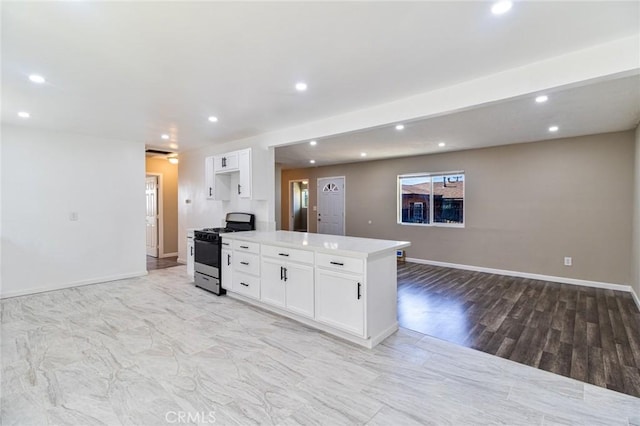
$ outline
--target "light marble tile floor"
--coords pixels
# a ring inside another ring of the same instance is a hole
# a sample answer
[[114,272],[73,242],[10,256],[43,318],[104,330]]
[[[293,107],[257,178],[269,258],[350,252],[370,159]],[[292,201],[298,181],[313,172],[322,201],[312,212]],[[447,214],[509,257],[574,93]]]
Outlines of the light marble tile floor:
[[217,297],[191,285],[184,266],[150,272],[149,276],[1,300],[1,425],[159,425],[164,424],[249,425],[253,424],[312,425],[464,425],[487,424],[526,425],[640,425],[640,399],[587,384],[402,329],[371,351],[227,297]]

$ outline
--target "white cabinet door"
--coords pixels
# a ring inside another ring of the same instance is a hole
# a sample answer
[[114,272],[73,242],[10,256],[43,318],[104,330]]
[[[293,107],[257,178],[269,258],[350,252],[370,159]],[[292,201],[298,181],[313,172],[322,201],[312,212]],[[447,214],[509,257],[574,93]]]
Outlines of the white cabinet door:
[[221,274],[221,283],[222,287],[228,290],[233,291],[233,286],[232,273],[233,269],[232,254],[232,250],[228,249],[221,249],[221,266],[220,270]]
[[215,199],[215,186],[214,163],[214,157],[210,156],[205,158],[205,183],[206,199]]
[[298,265],[288,262],[285,266],[284,276],[285,280],[286,294],[285,300],[287,309],[297,314],[310,318],[314,318],[314,270],[313,266]]
[[251,166],[252,166],[251,159],[251,149],[246,149],[238,152],[239,178],[239,182],[237,191],[240,198],[251,198],[252,171]]
[[191,237],[187,237],[187,273],[193,280],[194,276],[194,258],[195,260],[194,254],[195,246],[193,236],[189,236]]
[[330,271],[317,268],[316,272],[315,289],[315,306],[316,320],[365,338],[364,331],[364,283],[361,275],[353,275]]
[[236,152],[215,156],[214,165],[214,173],[224,173],[233,172],[238,170],[238,153]]
[[284,265],[276,260],[267,259],[263,258],[261,268],[261,300],[266,303],[280,307],[285,307],[285,293],[284,270]]

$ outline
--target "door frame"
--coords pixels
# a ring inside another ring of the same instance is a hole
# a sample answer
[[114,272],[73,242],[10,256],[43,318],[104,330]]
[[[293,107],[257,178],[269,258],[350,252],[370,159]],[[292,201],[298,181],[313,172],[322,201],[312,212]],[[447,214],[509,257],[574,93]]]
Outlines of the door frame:
[[[164,233],[163,226],[164,228],[163,201],[163,197],[162,195],[164,186],[163,183],[163,174],[155,172],[146,172],[144,177],[157,177],[157,184],[156,188],[157,192],[157,200],[158,222],[157,230],[158,234],[158,259],[161,258],[166,257],[164,251],[164,243],[163,239]],[[146,211],[145,214],[146,217]]]
[[319,181],[323,179],[343,179],[343,185],[344,185],[342,193],[343,200],[342,201],[342,205],[343,209],[342,213],[343,217],[342,224],[342,236],[346,235],[346,176],[332,176],[328,177],[316,177],[317,195],[317,205],[318,207],[316,211],[316,233],[318,233],[317,214],[320,209],[319,206],[321,198],[320,194],[321,192]]
[[[293,207],[293,183],[302,183],[306,181],[309,190],[310,184],[309,186],[310,179],[306,178],[299,179],[289,180],[288,189],[289,187],[289,194],[288,199],[289,207],[288,224],[289,222],[288,231],[294,231],[295,225],[295,220],[291,218],[294,216]],[[308,205],[307,210],[307,232],[309,232],[309,211],[310,209]]]

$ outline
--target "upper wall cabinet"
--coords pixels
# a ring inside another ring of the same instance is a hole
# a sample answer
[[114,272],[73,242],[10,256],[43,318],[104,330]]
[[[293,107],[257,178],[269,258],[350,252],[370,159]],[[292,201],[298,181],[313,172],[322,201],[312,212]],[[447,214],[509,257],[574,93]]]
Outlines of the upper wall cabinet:
[[239,165],[238,160],[239,156],[239,152],[234,152],[222,155],[218,155],[214,157],[214,171],[216,174],[221,173],[227,173],[234,172],[239,170]]
[[266,167],[267,158],[261,159],[253,158],[260,153],[250,148],[205,158],[205,170],[207,198],[217,200],[229,200],[233,197],[245,199],[266,199],[265,170],[256,170],[256,167]]

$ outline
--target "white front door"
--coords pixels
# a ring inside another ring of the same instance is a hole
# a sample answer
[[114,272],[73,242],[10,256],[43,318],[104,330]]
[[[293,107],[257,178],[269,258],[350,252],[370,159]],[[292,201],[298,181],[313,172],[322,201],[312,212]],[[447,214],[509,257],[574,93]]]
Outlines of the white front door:
[[318,233],[322,234],[345,235],[344,216],[345,194],[345,177],[332,177],[330,178],[318,178],[318,212],[317,216],[318,224]]
[[155,257],[158,257],[158,176],[146,176],[146,247],[147,255]]

